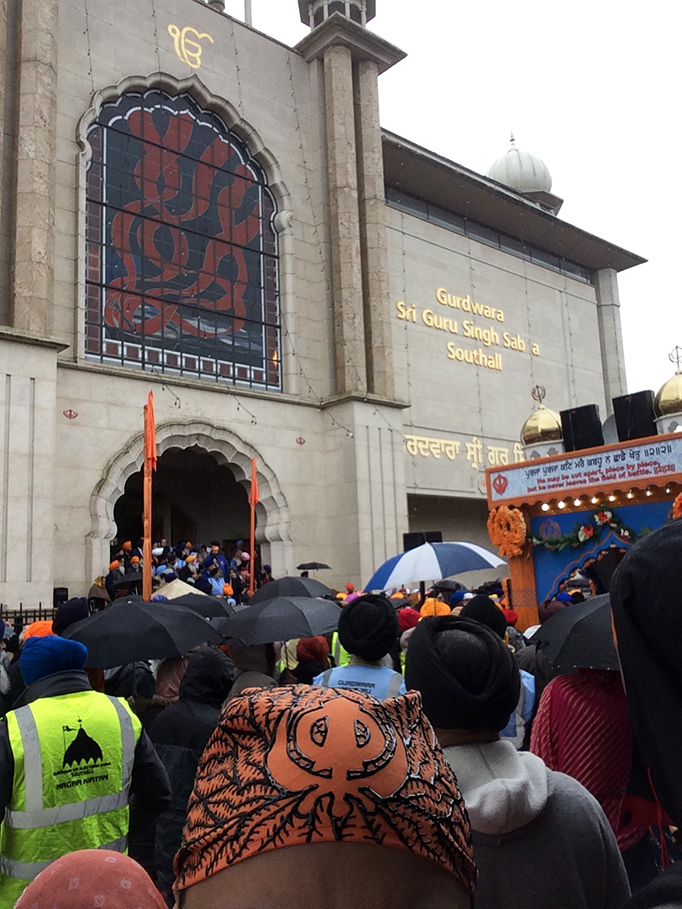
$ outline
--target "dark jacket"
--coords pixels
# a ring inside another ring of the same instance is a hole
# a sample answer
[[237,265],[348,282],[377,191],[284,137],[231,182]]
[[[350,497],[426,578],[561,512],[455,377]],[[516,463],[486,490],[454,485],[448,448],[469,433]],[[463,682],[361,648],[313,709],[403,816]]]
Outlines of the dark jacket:
[[[142,731],[135,753],[129,796],[131,840],[138,831],[153,820],[170,803],[171,793],[168,776],[147,735]],[[67,671],[49,675],[27,687],[13,706],[15,710],[39,699],[92,690],[86,673],[79,671]],[[13,785],[14,765],[9,739],[7,723],[1,720],[0,725],[0,817],[4,816],[5,809],[10,803]]]
[[172,866],[174,856],[180,845],[186,814],[187,802],[192,790],[199,760],[206,745],[218,722],[221,706],[232,686],[233,665],[231,660],[217,648],[203,648],[190,656],[185,674],[180,686],[178,702],[161,713],[150,728],[150,737],[169,775],[172,791],[172,803],[157,820],[155,855],[158,885],[169,897],[174,877]]

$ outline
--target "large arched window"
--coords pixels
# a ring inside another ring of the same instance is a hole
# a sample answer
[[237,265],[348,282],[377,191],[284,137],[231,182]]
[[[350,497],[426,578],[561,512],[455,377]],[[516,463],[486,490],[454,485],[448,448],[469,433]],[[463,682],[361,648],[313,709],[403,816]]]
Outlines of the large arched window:
[[201,110],[188,95],[172,96],[158,89],[143,93],[127,93],[104,107],[87,135],[93,154],[87,170],[87,226],[85,357],[99,362],[270,389],[281,389],[277,237],[274,227],[275,205],[262,170],[243,144],[215,114]]

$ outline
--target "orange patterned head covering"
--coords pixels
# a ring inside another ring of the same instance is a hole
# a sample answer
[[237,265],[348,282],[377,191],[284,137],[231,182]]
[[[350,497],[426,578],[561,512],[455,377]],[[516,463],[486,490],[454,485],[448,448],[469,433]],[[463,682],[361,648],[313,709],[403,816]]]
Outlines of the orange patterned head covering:
[[433,730],[422,711],[420,694],[413,691],[400,698],[381,701],[347,690],[303,686],[249,691],[228,703],[200,761],[188,810],[182,845],[175,859],[176,890],[184,890],[235,864],[274,849],[320,843],[347,842],[390,847],[414,853],[446,870],[473,894],[476,874],[471,844],[469,820],[454,777],[441,752]]

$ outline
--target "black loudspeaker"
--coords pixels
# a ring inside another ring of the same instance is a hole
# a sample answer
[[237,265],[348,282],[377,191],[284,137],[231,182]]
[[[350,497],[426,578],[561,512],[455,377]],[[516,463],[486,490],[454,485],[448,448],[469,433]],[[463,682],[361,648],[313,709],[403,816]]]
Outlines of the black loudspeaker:
[[69,597],[69,592],[68,588],[62,587],[53,588],[53,607],[56,609],[63,603],[68,601]]
[[567,452],[602,446],[604,442],[599,410],[597,404],[592,404],[563,411],[560,413],[562,425],[564,450]]
[[428,542],[431,543],[442,543],[442,532],[438,531],[429,531],[427,532],[412,532],[403,534],[403,542],[404,552],[406,552]]
[[654,393],[651,389],[632,394],[620,396],[612,399],[619,441],[627,441],[658,435],[654,417]]

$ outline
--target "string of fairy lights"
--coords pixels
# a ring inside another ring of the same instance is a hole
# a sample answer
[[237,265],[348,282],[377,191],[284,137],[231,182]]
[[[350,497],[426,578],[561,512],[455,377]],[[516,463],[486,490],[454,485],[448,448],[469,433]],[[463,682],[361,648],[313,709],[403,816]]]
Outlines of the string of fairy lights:
[[[476,380],[478,409],[478,413],[480,430],[479,434],[482,438],[484,435],[483,412],[483,403],[481,385],[481,370],[475,370]],[[475,298],[477,295],[476,290],[477,286],[475,277],[474,264],[474,253],[472,249],[472,239],[468,237],[468,251],[469,273],[469,279],[472,292]]]
[[88,73],[90,80],[91,90],[94,94],[95,88],[94,82],[93,67],[92,54],[91,50],[90,19],[88,4],[88,0],[84,0],[85,29],[86,45],[88,61]]
[[597,508],[601,507],[606,509],[614,507],[639,504],[656,495],[660,496],[664,490],[666,496],[671,495],[679,489],[681,484],[671,481],[664,487],[650,485],[644,488],[636,487],[629,488],[627,492],[618,490],[608,493],[598,492],[594,493],[590,492],[579,496],[570,496],[562,499],[554,498],[547,502],[541,503],[539,510],[545,514],[554,508],[566,513],[576,511],[583,512],[592,508]]
[[243,117],[244,112],[243,95],[241,79],[241,71],[239,61],[239,52],[235,34],[234,19],[230,17],[231,33],[232,41],[234,49],[234,59],[236,71],[238,94],[238,108],[240,117]]
[[[414,418],[412,406],[412,386],[409,338],[407,321],[405,320],[403,327],[405,351],[405,357],[409,407],[408,416],[411,434],[414,434]],[[401,260],[403,300],[407,300],[407,275],[405,241],[405,213],[400,211],[400,220]],[[410,451],[410,458],[412,470],[412,487],[418,490],[418,474],[415,454]]]

